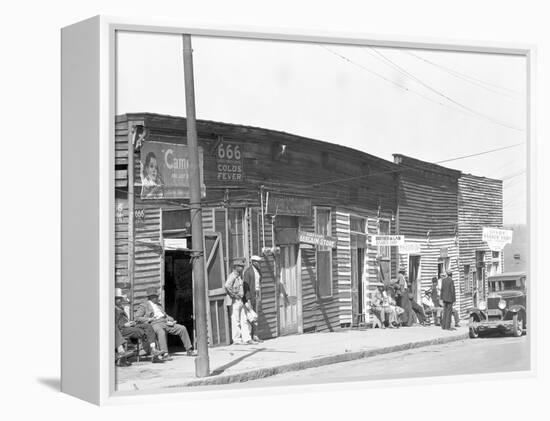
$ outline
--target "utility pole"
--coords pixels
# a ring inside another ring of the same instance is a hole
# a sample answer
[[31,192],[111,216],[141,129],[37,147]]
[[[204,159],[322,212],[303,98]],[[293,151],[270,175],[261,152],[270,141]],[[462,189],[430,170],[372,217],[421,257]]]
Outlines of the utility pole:
[[190,179],[190,209],[192,237],[193,287],[198,356],[195,360],[195,372],[197,377],[205,377],[210,374],[209,367],[207,322],[206,304],[207,296],[204,267],[203,233],[202,222],[200,172],[199,155],[196,123],[193,66],[191,35],[183,34],[183,50],[186,108],[187,130],[187,143],[189,151],[190,161],[189,175]]

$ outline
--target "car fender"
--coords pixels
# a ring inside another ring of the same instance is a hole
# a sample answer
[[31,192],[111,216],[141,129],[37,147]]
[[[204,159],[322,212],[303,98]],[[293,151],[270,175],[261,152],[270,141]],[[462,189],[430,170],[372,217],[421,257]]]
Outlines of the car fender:
[[476,316],[479,320],[483,320],[485,318],[481,310],[475,308],[469,310],[469,317]]
[[525,312],[525,306],[517,304],[512,306],[508,309],[509,312],[516,313],[521,312]]

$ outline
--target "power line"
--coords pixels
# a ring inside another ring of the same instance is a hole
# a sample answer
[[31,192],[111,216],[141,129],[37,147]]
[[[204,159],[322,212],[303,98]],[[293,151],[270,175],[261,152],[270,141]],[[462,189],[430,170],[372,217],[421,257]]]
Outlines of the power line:
[[524,171],[521,171],[512,175],[508,176],[504,178],[502,178],[502,181],[508,181],[526,173],[526,170],[522,170]]
[[489,153],[505,150],[525,144],[525,142],[522,142],[518,143],[502,147],[482,152],[468,155],[466,155],[454,158],[440,161],[433,163],[435,164],[439,164],[454,161],[468,158],[486,154]]
[[509,92],[516,96],[523,95],[522,93],[512,89],[504,87],[488,82],[479,79],[467,74],[459,72],[455,70],[434,62],[418,55],[413,53],[414,52],[404,50],[403,52],[442,70],[458,78],[466,81],[488,90],[492,92],[512,98],[514,97],[498,90],[500,90]]
[[410,78],[434,93],[440,96],[464,110],[472,114],[485,119],[495,124],[517,131],[525,131],[523,129],[510,125],[478,111],[454,99],[448,95],[426,83],[422,80],[391,60],[379,51],[372,47],[367,47],[377,54],[390,65],[401,73]]
[[[473,154],[461,156],[456,157],[431,163],[427,163],[416,167],[408,167],[408,169],[418,170],[419,169],[429,169],[432,165],[436,165],[440,164],[464,159],[496,152],[508,149],[519,146],[524,144],[524,142],[519,143],[498,148]],[[357,176],[332,180],[322,182],[314,183],[310,186],[313,187],[335,183],[348,181],[375,176],[403,171],[403,168],[399,168],[399,169],[384,171],[376,173],[368,174]]]

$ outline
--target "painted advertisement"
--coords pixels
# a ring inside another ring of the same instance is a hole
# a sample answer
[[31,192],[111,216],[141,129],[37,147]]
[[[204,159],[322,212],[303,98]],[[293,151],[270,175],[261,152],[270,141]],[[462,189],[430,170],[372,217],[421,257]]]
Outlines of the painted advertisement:
[[[190,199],[190,172],[189,151],[187,145],[163,143],[159,142],[145,142],[141,147],[140,177],[142,186],[141,193],[141,199]],[[201,196],[206,197],[206,189],[203,177],[203,150],[199,146],[199,160],[200,174]]]

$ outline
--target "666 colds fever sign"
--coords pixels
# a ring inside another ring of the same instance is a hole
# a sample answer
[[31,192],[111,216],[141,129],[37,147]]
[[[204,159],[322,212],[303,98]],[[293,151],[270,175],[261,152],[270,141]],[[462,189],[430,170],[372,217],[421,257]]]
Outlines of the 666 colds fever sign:
[[239,183],[243,181],[244,177],[242,151],[242,145],[240,144],[224,141],[219,144],[216,151],[217,157],[217,180],[225,182],[234,182]]

